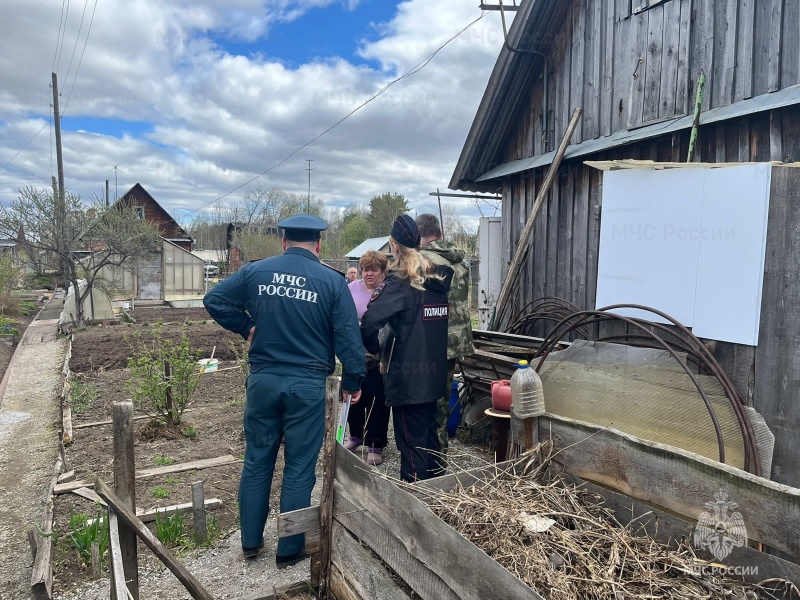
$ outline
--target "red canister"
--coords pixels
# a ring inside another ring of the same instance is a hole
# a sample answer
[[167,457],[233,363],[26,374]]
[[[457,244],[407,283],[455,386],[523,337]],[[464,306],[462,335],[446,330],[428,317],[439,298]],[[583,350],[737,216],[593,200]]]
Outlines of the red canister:
[[497,380],[491,382],[491,387],[492,405],[495,410],[509,412],[511,409],[512,400],[511,389],[509,380]]

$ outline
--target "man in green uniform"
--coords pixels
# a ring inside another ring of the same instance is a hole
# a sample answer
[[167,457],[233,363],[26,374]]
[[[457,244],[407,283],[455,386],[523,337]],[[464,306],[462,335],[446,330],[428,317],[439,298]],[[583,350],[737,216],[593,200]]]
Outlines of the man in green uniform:
[[[247,399],[244,415],[246,450],[239,491],[239,508],[243,554],[247,559],[257,556],[263,544],[263,532],[269,510],[269,498],[278,449],[283,439],[285,462],[280,502],[281,513],[308,507],[315,482],[315,467],[324,435],[326,378],[334,371],[336,354],[343,365],[342,389],[356,401],[360,398],[360,384],[365,374],[365,363],[356,309],[344,276],[320,263],[320,233],[328,227],[324,220],[311,215],[294,215],[277,224],[284,232],[283,242],[284,254],[250,263],[215,286],[203,299],[209,313],[220,325],[250,341]],[[305,558],[305,535],[301,534],[279,539],[276,557],[276,565],[282,569]]]
[[469,309],[470,278],[469,267],[464,261],[465,252],[452,243],[442,239],[442,232],[438,218],[432,214],[421,214],[415,219],[420,235],[420,253],[435,264],[452,268],[454,273],[448,295],[449,310],[448,333],[448,376],[444,395],[439,399],[437,409],[437,421],[440,452],[445,456],[448,448],[448,435],[445,425],[450,412],[449,402],[456,363],[457,359],[474,353],[472,330]]

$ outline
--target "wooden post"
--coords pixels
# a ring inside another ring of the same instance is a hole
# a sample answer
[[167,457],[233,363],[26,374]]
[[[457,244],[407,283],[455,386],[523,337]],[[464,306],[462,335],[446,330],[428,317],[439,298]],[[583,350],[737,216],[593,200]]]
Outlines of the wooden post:
[[166,384],[166,399],[167,421],[167,427],[173,427],[175,423],[174,420],[174,410],[171,386],[171,367],[169,361],[164,361],[164,373]]
[[335,441],[336,415],[336,406],[340,396],[340,382],[338,377],[328,377],[326,384],[326,415],[324,449],[324,465],[323,484],[320,505],[320,589],[318,598],[327,600],[331,600],[330,581],[332,538],[336,440]]
[[[126,506],[135,514],[135,480],[134,435],[133,421],[134,409],[131,401],[113,402],[112,410],[113,426],[113,444],[114,488],[117,495]],[[134,600],[139,600],[137,542],[135,531],[124,523],[120,524],[119,537],[121,553],[127,587]],[[112,597],[115,590],[112,571]],[[116,600],[125,600],[125,598],[116,598]]]
[[32,558],[35,562],[37,550],[37,544],[35,530],[32,528],[28,528],[27,535],[32,556]]
[[91,577],[96,580],[100,578],[101,574],[99,545],[99,541],[93,541],[91,545]]
[[[109,505],[109,514],[116,514],[120,522],[120,527],[123,523],[129,528],[141,539],[156,556],[177,578],[195,600],[213,600],[213,597],[199,582],[137,517],[133,511],[98,477],[95,481],[95,488],[100,496]],[[113,525],[112,520],[109,525]]]
[[65,446],[63,441],[59,441],[59,450],[62,462],[64,472],[67,472],[71,470],[68,465],[66,457]]
[[205,541],[207,533],[207,527],[205,507],[205,503],[203,481],[198,481],[191,484],[192,498],[192,507],[194,534],[195,540],[198,545]]
[[108,508],[109,530],[109,569],[111,584],[111,597],[123,600],[127,600],[129,592],[125,585],[125,577],[122,554],[120,546],[120,542],[119,523],[116,514],[113,509]]
[[495,314],[491,328],[498,330],[505,312],[508,307],[510,295],[522,265],[523,259],[527,252],[529,239],[537,216],[541,206],[545,199],[560,167],[561,162],[571,139],[572,135],[580,120],[582,113],[581,107],[575,109],[556,154],[539,191],[518,242],[514,255],[497,300]]

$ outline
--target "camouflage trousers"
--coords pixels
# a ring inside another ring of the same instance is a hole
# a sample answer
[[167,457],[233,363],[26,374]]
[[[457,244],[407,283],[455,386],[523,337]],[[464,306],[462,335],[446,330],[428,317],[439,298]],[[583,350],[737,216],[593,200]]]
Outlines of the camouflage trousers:
[[446,469],[446,456],[448,448],[448,434],[446,426],[446,422],[450,415],[450,408],[449,404],[456,363],[456,359],[448,360],[448,368],[446,386],[444,396],[437,401],[437,433],[440,445],[440,450]]

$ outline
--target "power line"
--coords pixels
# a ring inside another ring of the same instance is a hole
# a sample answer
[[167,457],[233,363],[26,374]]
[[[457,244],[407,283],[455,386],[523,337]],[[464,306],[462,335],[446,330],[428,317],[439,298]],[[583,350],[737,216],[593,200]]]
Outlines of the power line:
[[[60,46],[58,50],[58,58],[54,72],[58,73],[57,72],[60,65],[61,56],[63,52],[63,47],[65,39],[66,34],[66,30],[69,12],[70,0],[66,0],[66,10],[67,11],[63,12],[64,16],[63,22],[64,22],[63,28],[63,32],[61,38]],[[63,0],[62,1],[62,12],[63,10]]]
[[66,110],[76,83],[78,73],[80,69],[86,48],[91,32],[93,21],[95,15],[97,4],[97,0],[95,1],[92,14],[90,20],[88,28],[86,37],[82,51],[72,84],[64,106],[64,110]]
[[483,18],[488,13],[482,12],[480,16],[469,23],[425,58],[415,65],[407,72],[388,83],[375,94],[328,128],[292,152],[277,163],[221,196],[189,212],[191,214],[199,211],[227,197],[268,173],[282,165],[295,155],[318,140],[348,119],[354,114],[379,97],[395,84],[404,79],[419,72],[444,48]]
[[64,78],[64,82],[66,83],[68,79],[74,59],[75,54],[80,37],[85,16],[86,9],[88,5],[88,0],[85,0],[84,8],[82,13],[78,31],[76,37],[76,39],[71,56],[67,72]]
[[61,34],[62,24],[64,24],[64,29],[67,27],[64,23],[64,11],[67,0],[62,0],[62,6],[59,26],[55,48],[54,55],[52,71],[56,72],[56,62],[58,54],[59,45],[59,41]]
[[44,124],[40,130],[36,132],[24,146],[10,159],[1,167],[0,166],[0,171],[2,171],[23,151],[27,148],[30,144],[52,121],[52,119],[48,118],[48,121]]

